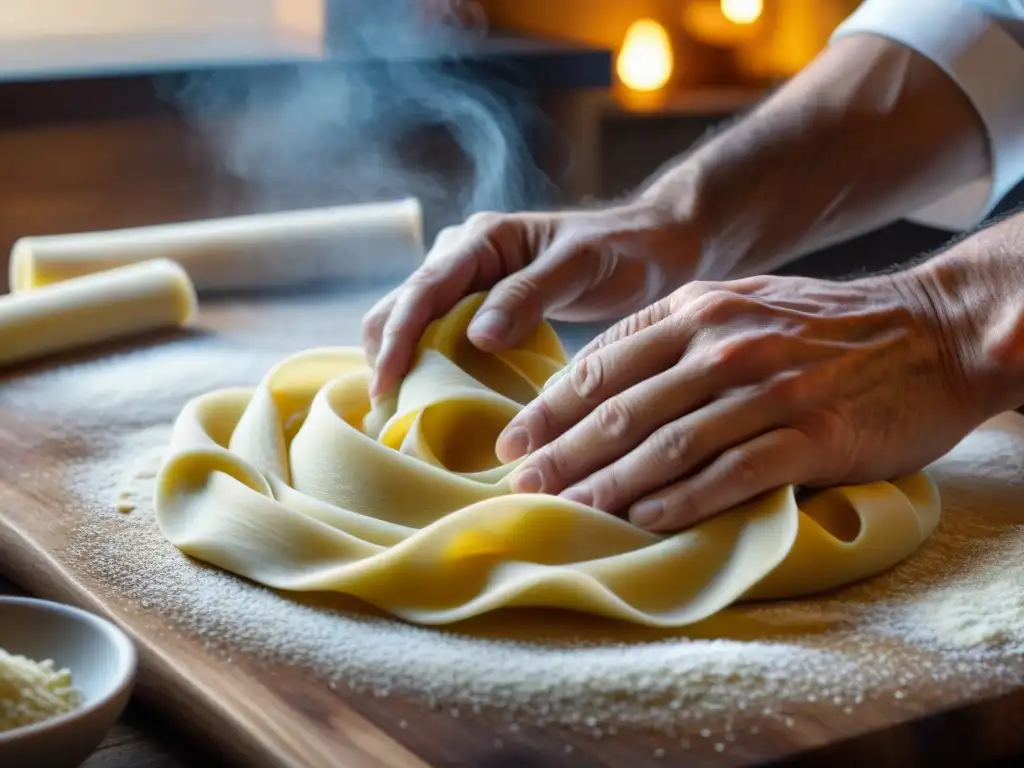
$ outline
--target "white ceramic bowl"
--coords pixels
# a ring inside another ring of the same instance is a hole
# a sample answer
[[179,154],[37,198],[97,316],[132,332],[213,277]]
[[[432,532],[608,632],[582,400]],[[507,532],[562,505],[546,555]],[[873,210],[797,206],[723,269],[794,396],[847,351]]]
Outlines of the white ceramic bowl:
[[74,686],[82,695],[83,705],[72,712],[32,725],[0,732],[0,766],[11,768],[42,766],[49,768],[69,768],[80,765],[97,747],[121,714],[129,699],[136,674],[137,657],[133,644],[127,635],[110,622],[86,611],[54,602],[21,597],[0,597],[0,647],[13,655],[22,655],[35,661],[53,660],[55,669],[67,668],[71,672]]

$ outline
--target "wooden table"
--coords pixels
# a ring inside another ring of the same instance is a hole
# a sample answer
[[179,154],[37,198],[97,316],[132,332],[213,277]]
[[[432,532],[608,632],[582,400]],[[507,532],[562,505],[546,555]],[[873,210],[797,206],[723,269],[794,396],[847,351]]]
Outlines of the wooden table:
[[[111,591],[109,609],[150,643],[148,677],[141,689],[164,692],[167,704],[176,703],[174,710],[180,722],[188,720],[197,741],[203,727],[219,739],[217,746],[226,753],[244,741],[238,736],[245,730],[262,738],[292,731],[265,728],[268,723],[278,724],[307,713],[311,719],[317,712],[344,713],[348,721],[339,720],[338,747],[348,747],[342,736],[355,733],[376,739],[379,732],[415,740],[413,750],[429,764],[463,768],[505,765],[526,765],[517,754],[498,755],[490,748],[492,732],[470,717],[450,718],[415,709],[424,726],[403,732],[402,718],[415,710],[400,698],[376,700],[341,690],[315,697],[325,687],[320,680],[307,683],[300,665],[272,664],[259,669],[243,653],[233,654],[235,663],[222,668],[231,671],[228,702],[243,707],[242,727],[222,727],[237,722],[226,717],[203,686],[192,686],[178,674],[176,691],[190,696],[173,696],[168,684],[166,655],[175,650],[161,633],[166,622],[159,612],[141,613],[120,608],[122,598]],[[798,765],[857,765],[856,758],[871,755],[877,765],[914,765],[914,756],[924,764],[942,764],[941,759],[925,763],[926,756],[969,755],[970,745],[1001,746],[999,751],[989,750],[988,756],[1002,756],[1022,743],[1019,738],[1021,691],[1016,692],[1013,699],[989,700],[949,713],[923,706],[920,717],[878,724],[889,727],[859,733],[855,744],[844,740],[854,722],[844,717],[828,722],[828,713],[819,707],[808,713],[793,712],[818,730],[798,731],[780,731],[780,744],[802,746],[808,751],[747,749],[746,757],[799,753]],[[50,598],[82,601],[85,588],[94,588],[85,598],[111,590],[84,570],[73,585],[66,577],[67,570],[51,558],[48,571],[44,566],[45,555],[59,556],[66,548],[52,546],[68,527],[67,520],[85,510],[69,501],[58,481],[61,467],[81,460],[80,444],[67,438],[64,420],[44,421],[38,442],[29,440],[22,454],[16,436],[33,434],[23,421],[33,415],[17,401],[17,386],[8,397],[8,442],[19,450],[9,454],[7,464],[0,463],[9,505],[5,511],[23,531],[30,522],[40,543],[34,547],[8,547],[1,558],[4,568],[33,592]],[[211,352],[221,354],[251,343],[249,334],[277,325],[286,314],[300,313],[302,321],[287,327],[287,333],[260,337],[262,344],[291,348],[299,344],[316,345],[340,335],[338,329],[356,327],[334,312],[339,308],[313,302],[277,307],[270,299],[255,306],[208,306],[205,315],[210,327],[222,329],[219,334],[178,338],[178,345],[208,340]],[[164,725],[165,716],[134,705],[98,751],[86,764],[87,768],[111,768],[115,766],[181,766],[210,763],[223,764],[223,755],[206,755],[184,743],[185,735]],[[538,755],[547,759],[529,765],[572,766],[585,757],[579,749],[570,759],[562,755],[563,735],[551,727],[530,728],[528,748],[535,743],[548,749]],[[597,749],[586,743],[598,757],[586,764],[621,765],[641,764],[623,756],[650,760],[651,751],[624,738],[614,743],[607,739]],[[215,658],[197,654],[187,658],[198,680],[220,668]],[[39,452],[56,472],[19,474],[19,467]],[[174,358],[175,346],[169,338],[166,346],[154,345],[147,350],[158,357],[146,363],[156,368]],[[294,688],[262,686],[260,673],[279,681],[273,674],[294,671]],[[40,511],[44,504],[63,511],[65,526],[47,525]],[[831,762],[825,763],[811,749],[826,742],[813,736],[819,732],[836,736],[829,744]],[[176,394],[144,418],[162,421],[183,393]],[[103,367],[131,365],[136,357],[103,357]],[[867,714],[878,719],[895,706],[881,700]],[[127,409],[120,429],[141,429],[144,423],[132,419]],[[694,765],[686,759],[673,760],[665,756],[664,765]],[[266,345],[260,349],[269,359],[282,350]],[[346,303],[346,312],[361,317],[361,306]],[[33,387],[21,390],[37,393],[36,384],[46,390],[46,382],[33,379]],[[324,323],[323,310],[330,309],[337,322]],[[361,764],[412,764],[395,759]],[[285,764],[300,768],[309,762],[294,758]],[[308,692],[308,696],[293,696],[286,701],[280,693]],[[282,750],[274,754],[293,758],[301,752]],[[45,453],[48,446],[63,445],[63,452]],[[221,357],[200,355],[197,359],[204,364]],[[14,585],[2,582],[0,592],[14,590]],[[100,399],[97,407],[106,414],[109,409]],[[151,407],[155,395],[144,388]],[[712,761],[700,755],[700,764],[713,765]],[[929,689],[936,698],[944,694],[940,689]],[[329,709],[311,710],[310,703]],[[362,727],[368,720],[377,730]],[[264,697],[243,698],[253,692]],[[181,635],[182,649],[189,637]],[[487,739],[483,749],[477,742]],[[184,668],[177,663],[171,671]],[[55,393],[49,384],[49,398]]]
[[[201,763],[210,757],[198,748],[185,742],[172,729],[162,726],[157,718],[143,705],[133,699],[122,717],[94,754],[83,764],[82,768],[183,768]],[[24,595],[24,591],[0,575],[0,595]],[[986,768],[1009,768],[1024,764],[1024,753],[1010,759],[991,764]]]

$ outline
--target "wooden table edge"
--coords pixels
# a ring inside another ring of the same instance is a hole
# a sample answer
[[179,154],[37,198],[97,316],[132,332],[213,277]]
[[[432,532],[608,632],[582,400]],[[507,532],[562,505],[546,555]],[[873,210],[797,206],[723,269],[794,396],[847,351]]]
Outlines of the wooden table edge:
[[[0,523],[12,533],[7,542],[0,536],[0,557],[5,566],[3,575],[34,597],[69,604],[100,616],[112,622],[130,637],[138,655],[138,670],[133,695],[154,711],[169,718],[201,748],[215,750],[246,765],[265,764],[269,755],[272,765],[293,767],[275,743],[257,733],[257,740],[263,752],[255,754],[237,747],[241,741],[230,737],[239,727],[227,715],[226,710],[218,705],[215,697],[198,695],[201,686],[189,688],[189,696],[172,700],[179,707],[172,707],[166,697],[158,695],[157,685],[160,669],[167,675],[180,675],[166,656],[142,642],[138,631],[92,596],[60,562],[36,546],[15,526],[0,517]],[[432,768],[425,761],[338,697],[336,706],[345,723],[353,744],[358,745],[363,761],[358,765],[377,768]],[[222,725],[215,740],[193,724],[195,720],[212,718]],[[45,561],[49,568],[39,567]],[[365,751],[372,746],[376,752]]]

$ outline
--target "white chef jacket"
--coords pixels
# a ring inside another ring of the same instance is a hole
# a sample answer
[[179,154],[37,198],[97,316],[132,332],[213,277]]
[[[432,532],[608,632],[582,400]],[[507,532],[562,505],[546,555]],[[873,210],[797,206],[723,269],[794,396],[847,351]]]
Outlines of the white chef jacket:
[[968,229],[986,217],[1008,192],[1024,179],[1024,0],[866,0],[834,32],[832,40],[855,33],[874,33],[898,42],[929,58],[945,71],[969,98],[983,121],[988,135],[991,158],[990,174],[958,188],[906,218],[917,222],[945,229],[959,230]]

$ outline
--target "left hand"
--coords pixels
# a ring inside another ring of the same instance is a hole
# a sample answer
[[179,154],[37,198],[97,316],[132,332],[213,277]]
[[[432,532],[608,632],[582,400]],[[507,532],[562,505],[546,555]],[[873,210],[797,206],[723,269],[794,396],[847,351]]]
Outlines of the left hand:
[[784,484],[822,486],[883,480],[915,471],[943,455],[986,416],[971,389],[962,343],[955,340],[942,311],[911,272],[836,283],[799,277],[758,277],[723,283],[691,283],[609,330],[577,355],[567,374],[521,411],[500,436],[496,450],[504,462],[530,454],[513,476],[513,491],[557,494],[612,513],[626,513],[640,527],[664,532],[682,529]]

